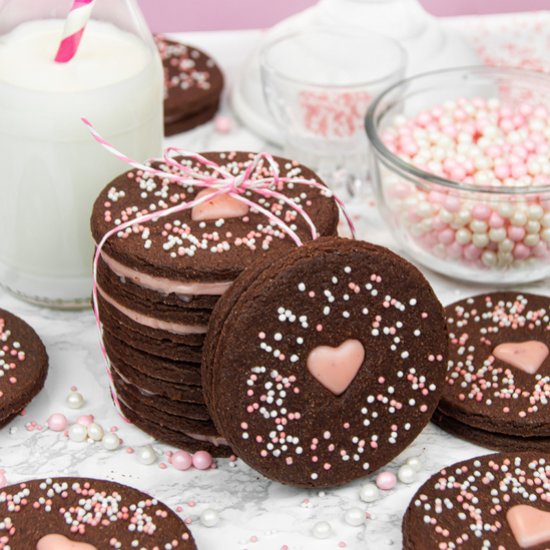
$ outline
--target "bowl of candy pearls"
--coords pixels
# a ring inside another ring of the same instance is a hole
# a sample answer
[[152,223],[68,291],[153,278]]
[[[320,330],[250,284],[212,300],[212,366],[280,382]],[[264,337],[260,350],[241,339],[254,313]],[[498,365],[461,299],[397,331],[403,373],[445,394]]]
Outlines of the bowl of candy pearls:
[[550,76],[538,72],[509,68],[496,68],[480,66],[437,71],[416,76],[402,81],[382,92],[371,104],[366,120],[366,130],[371,143],[369,150],[371,174],[382,213],[405,252],[414,260],[442,274],[472,282],[505,285],[537,281],[550,275]]

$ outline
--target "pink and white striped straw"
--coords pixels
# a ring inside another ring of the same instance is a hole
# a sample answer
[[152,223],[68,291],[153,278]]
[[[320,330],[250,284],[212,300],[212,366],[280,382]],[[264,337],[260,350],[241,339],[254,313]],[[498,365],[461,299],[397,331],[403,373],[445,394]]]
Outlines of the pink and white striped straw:
[[63,37],[55,58],[55,62],[60,63],[66,63],[72,60],[77,52],[84,32],[92,11],[95,0],[73,0],[73,4],[65,22]]

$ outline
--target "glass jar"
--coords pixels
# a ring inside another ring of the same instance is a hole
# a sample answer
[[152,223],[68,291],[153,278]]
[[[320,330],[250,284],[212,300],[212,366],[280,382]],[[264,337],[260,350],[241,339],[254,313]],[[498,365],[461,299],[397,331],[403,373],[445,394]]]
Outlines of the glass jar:
[[71,7],[69,0],[7,0],[0,4],[0,163],[2,170],[0,181],[0,225],[2,232],[0,243],[0,284],[13,293],[36,304],[64,308],[81,307],[88,304],[91,291],[91,263],[94,244],[89,233],[89,219],[94,201],[101,189],[126,168],[123,164],[104,151],[94,142],[80,119],[86,116],[104,137],[133,158],[144,160],[161,154],[163,132],[163,73],[160,58],[136,0],[97,0],[76,55],[68,64],[56,64],[54,59],[63,31],[64,21]]

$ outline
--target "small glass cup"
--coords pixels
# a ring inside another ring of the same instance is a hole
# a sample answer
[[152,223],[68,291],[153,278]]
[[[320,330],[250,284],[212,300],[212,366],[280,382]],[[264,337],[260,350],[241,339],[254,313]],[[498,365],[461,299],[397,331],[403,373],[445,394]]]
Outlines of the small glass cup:
[[356,30],[326,30],[320,29],[290,33],[267,43],[260,53],[263,90],[269,110],[284,135],[286,155],[307,165],[318,172],[330,186],[341,192],[343,187],[350,195],[355,195],[367,177],[367,143],[363,128],[364,116],[373,97],[386,87],[402,78],[406,67],[406,54],[399,44],[390,38],[372,33],[360,33]]

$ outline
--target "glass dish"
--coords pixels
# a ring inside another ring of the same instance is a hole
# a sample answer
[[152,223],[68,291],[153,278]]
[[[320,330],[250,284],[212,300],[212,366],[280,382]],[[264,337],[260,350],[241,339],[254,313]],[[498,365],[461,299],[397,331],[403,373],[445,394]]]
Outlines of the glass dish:
[[[541,152],[545,182],[524,184],[520,178],[513,184],[483,184],[482,180],[465,183],[417,165],[404,155],[391,150],[388,140],[396,121],[401,123],[444,104],[458,105],[462,102],[483,101],[519,109],[521,105],[531,105],[550,113],[550,77],[541,73],[510,68],[468,67],[426,73],[401,81],[382,92],[371,104],[366,119],[366,131],[371,144],[369,151],[371,174],[376,190],[380,210],[405,253],[414,260],[439,273],[466,281],[496,285],[510,285],[540,280],[550,275],[550,175],[550,127],[541,128]],[[508,156],[494,160],[494,164],[509,161]],[[522,136],[518,131],[520,146]]]

